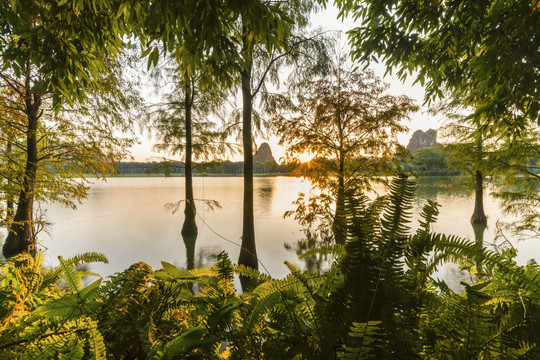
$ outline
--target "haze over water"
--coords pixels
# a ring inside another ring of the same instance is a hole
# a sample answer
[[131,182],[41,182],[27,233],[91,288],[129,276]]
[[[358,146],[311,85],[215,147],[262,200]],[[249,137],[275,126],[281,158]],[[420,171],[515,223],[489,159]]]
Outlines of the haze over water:
[[[182,200],[184,192],[184,178],[128,177],[109,179],[105,182],[97,181],[91,186],[88,197],[75,211],[56,205],[47,206],[47,217],[52,222],[51,237],[44,233],[39,234],[39,246],[45,250],[45,263],[58,264],[57,256],[68,257],[85,252],[92,251],[104,253],[109,259],[109,264],[90,264],[88,269],[105,276],[121,271],[137,261],[145,261],[155,269],[161,268],[161,259],[181,267],[186,267],[186,249],[180,233],[183,220],[183,204],[175,215],[165,208],[165,204]],[[265,177],[254,179],[255,219],[257,250],[260,261],[273,277],[283,277],[289,272],[283,262],[288,260],[304,269],[306,264],[298,259],[294,250],[286,250],[284,243],[292,244],[305,237],[301,228],[292,218],[282,218],[285,211],[293,209],[292,202],[297,199],[298,192],[310,193],[310,184],[294,177]],[[206,267],[215,262],[215,255],[225,249],[235,263],[238,257],[242,222],[242,203],[243,185],[241,177],[195,177],[194,182],[195,199],[217,200],[222,207],[209,212],[201,201],[197,202],[199,234],[195,246],[195,267]],[[439,219],[434,226],[433,231],[463,236],[474,241],[474,234],[469,220],[473,207],[472,195],[461,195],[431,184],[429,179],[423,178],[415,199],[412,228],[416,228],[418,216],[427,199],[437,200],[441,205]],[[488,195],[484,201],[488,222],[484,240],[485,246],[493,242],[496,221],[501,217],[498,201]],[[540,259],[540,243],[531,240],[512,244],[518,248],[518,262],[523,265],[529,259]],[[0,238],[1,243],[6,234],[3,228]],[[379,193],[385,190],[381,187],[377,187]],[[319,265],[328,266],[327,262]]]

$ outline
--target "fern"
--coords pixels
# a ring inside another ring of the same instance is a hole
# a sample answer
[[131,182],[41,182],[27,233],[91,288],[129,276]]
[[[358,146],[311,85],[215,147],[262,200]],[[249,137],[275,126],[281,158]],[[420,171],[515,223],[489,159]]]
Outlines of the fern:
[[88,339],[87,341],[89,345],[89,351],[92,359],[99,360],[106,359],[106,349],[103,338],[97,327],[97,322],[89,318],[82,316],[83,320],[86,326],[86,331]]
[[[163,261],[163,269],[154,272],[146,263],[137,263],[103,283],[100,279],[83,288],[81,278],[90,273],[74,269],[85,260],[104,260],[99,254],[83,255],[69,259],[60,258],[59,266],[42,275],[41,256],[36,259],[24,254],[7,260],[0,265],[0,358],[20,359],[152,358],[309,359],[417,358],[434,359],[540,359],[540,268],[534,261],[523,267],[517,265],[511,252],[500,254],[480,248],[474,243],[461,238],[430,232],[438,214],[438,204],[429,201],[422,210],[418,230],[411,232],[410,212],[415,184],[403,175],[392,180],[389,194],[372,201],[357,191],[347,191],[344,201],[343,231],[346,240],[344,245],[330,245],[318,242],[321,246],[308,251],[305,256],[316,254],[332,255],[334,261],[325,273],[304,272],[291,263],[286,263],[290,273],[284,279],[274,279],[253,269],[233,264],[225,253],[219,254],[217,263],[209,269],[183,270]],[[433,278],[433,274],[445,262],[457,262],[470,277],[462,293],[453,292],[445,282]],[[250,278],[256,286],[253,290],[237,293],[235,286],[235,276]],[[56,284],[65,281],[66,289]]]
[[344,245],[336,244],[328,244],[330,245],[325,245],[308,250],[302,253],[299,257],[299,259],[303,259],[311,256],[318,255],[330,255],[334,257],[342,257],[345,253],[345,249]]
[[75,268],[82,265],[82,264],[94,262],[102,262],[106,264],[108,263],[108,259],[103,254],[94,252],[88,252],[82,254],[76,255],[68,259],[62,259],[63,263],[47,271],[44,277],[43,283],[45,287],[46,286],[53,284],[60,280],[61,276],[64,271],[64,267],[71,267]]
[[381,321],[374,321],[366,323],[353,323],[350,329],[349,336],[352,338],[358,338],[360,346],[344,346],[340,358],[344,360],[353,360],[369,358],[374,356],[372,346],[378,339],[380,337],[379,333]]

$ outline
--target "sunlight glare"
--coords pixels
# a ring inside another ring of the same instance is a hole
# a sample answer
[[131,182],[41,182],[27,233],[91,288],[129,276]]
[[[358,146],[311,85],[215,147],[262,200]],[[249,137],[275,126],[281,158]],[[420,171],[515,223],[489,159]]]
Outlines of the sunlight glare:
[[296,156],[300,162],[305,163],[310,161],[317,156],[315,155],[317,154],[309,153],[304,153]]
[[309,200],[313,197],[319,196],[321,193],[320,189],[313,185],[312,182],[307,179],[304,179],[296,184],[296,193],[301,193],[305,194],[305,197],[303,198],[303,202],[306,207],[309,205]]

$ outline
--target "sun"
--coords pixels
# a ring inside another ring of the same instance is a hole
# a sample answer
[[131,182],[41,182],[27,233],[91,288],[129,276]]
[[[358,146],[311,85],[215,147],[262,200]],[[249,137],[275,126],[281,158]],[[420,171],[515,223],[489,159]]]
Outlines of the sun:
[[299,161],[303,163],[306,163],[310,161],[316,157],[316,154],[310,153],[303,153],[296,155],[296,156]]

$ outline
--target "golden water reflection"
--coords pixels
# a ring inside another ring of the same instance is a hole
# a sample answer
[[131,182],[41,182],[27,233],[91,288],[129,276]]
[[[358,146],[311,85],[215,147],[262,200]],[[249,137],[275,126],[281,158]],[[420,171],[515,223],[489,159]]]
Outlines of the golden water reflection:
[[[200,231],[193,247],[187,249],[180,235],[183,212],[172,214],[164,209],[164,204],[182,199],[184,191],[183,178],[144,178],[111,178],[107,183],[97,182],[91,187],[89,196],[76,211],[53,205],[47,207],[47,215],[54,224],[51,230],[52,237],[42,234],[39,245],[45,252],[46,263],[57,264],[57,255],[68,257],[88,251],[103,252],[109,259],[110,264],[91,264],[91,270],[105,275],[120,271],[141,260],[147,262],[154,268],[160,268],[163,260],[184,268],[188,266],[198,267],[212,265],[218,252],[226,250],[234,261],[238,256],[241,232],[243,183],[241,177],[211,177],[194,179],[195,198],[217,200],[223,207],[210,212],[198,205],[197,224]],[[316,263],[298,261],[296,243],[307,238],[300,226],[291,218],[282,218],[285,212],[294,208],[292,202],[296,200],[299,192],[314,193],[309,182],[290,177],[255,178],[254,184],[255,218],[257,249],[261,261],[273,277],[283,277],[289,272],[283,262],[288,260],[302,268],[318,269],[328,265],[327,259]],[[474,241],[476,237],[469,221],[474,204],[470,194],[457,194],[430,183],[424,183],[419,187],[413,209],[413,230],[426,199],[436,200],[442,205],[439,220],[433,227],[433,231],[462,236]],[[498,201],[487,195],[485,203],[488,225],[484,232],[484,245],[491,245],[495,237],[495,223],[501,216]],[[512,244],[518,249],[518,263],[525,264],[529,258],[540,259],[540,243],[535,241]],[[6,232],[0,229],[0,237]]]

